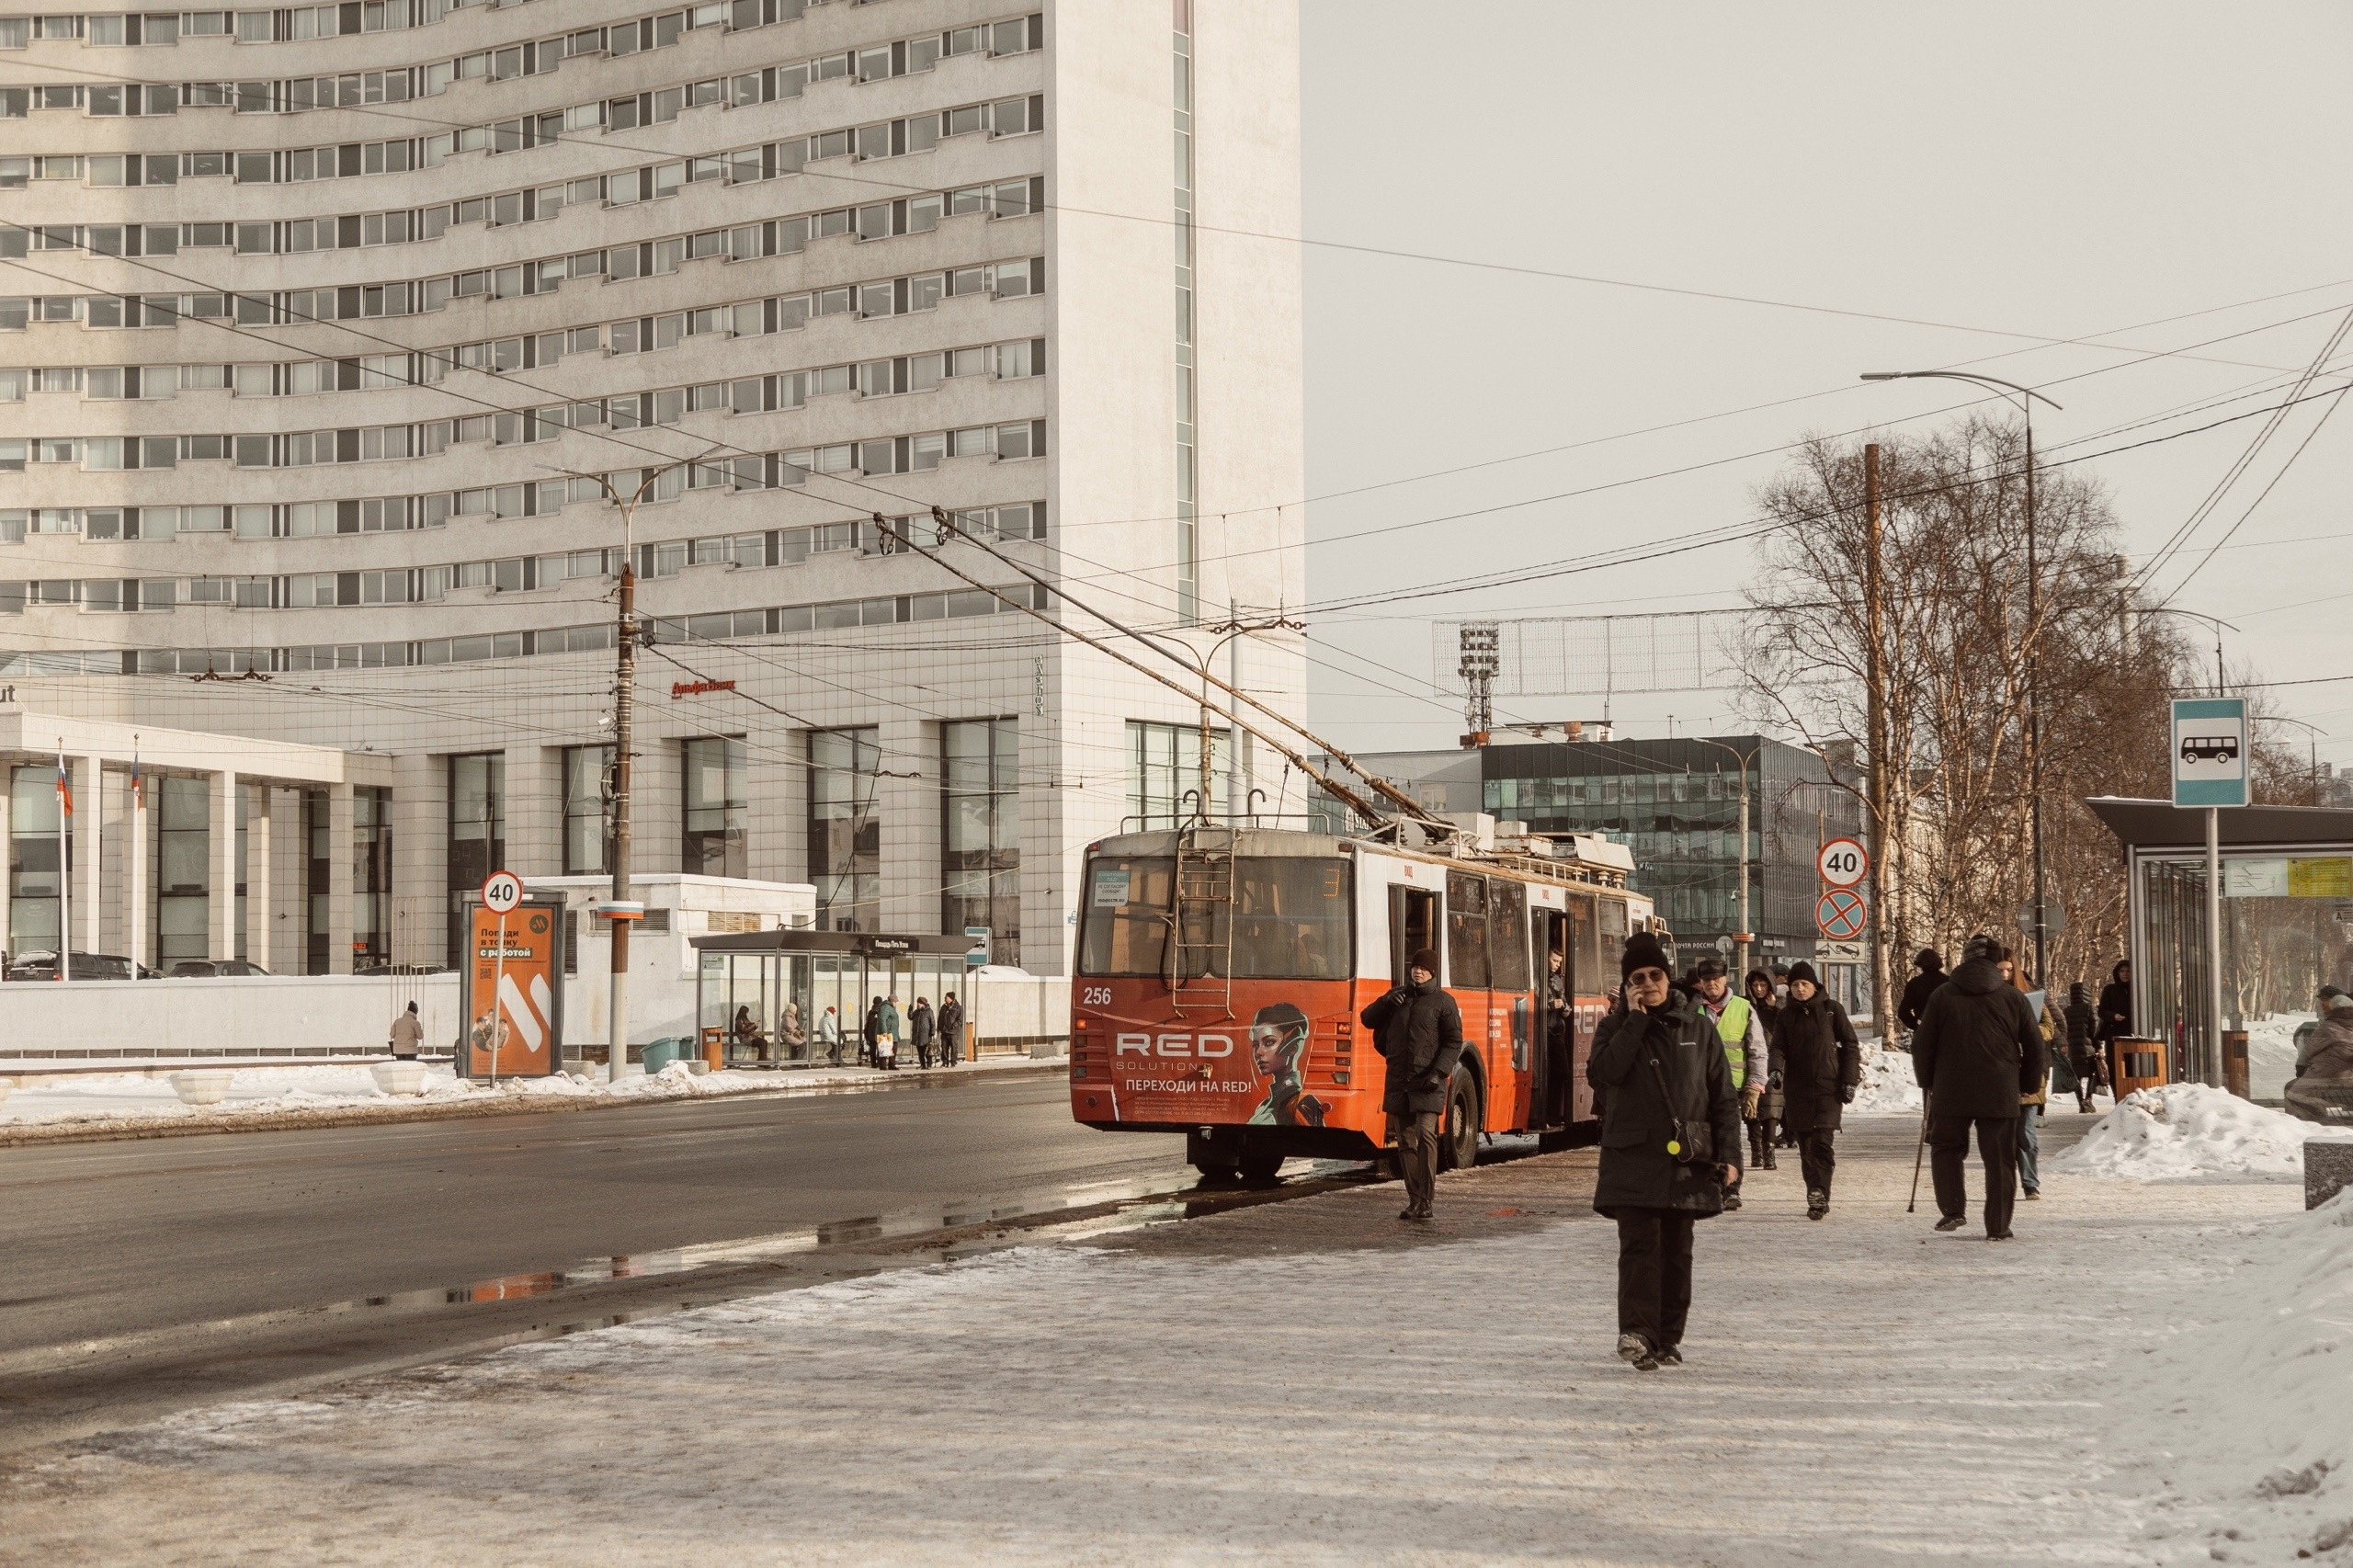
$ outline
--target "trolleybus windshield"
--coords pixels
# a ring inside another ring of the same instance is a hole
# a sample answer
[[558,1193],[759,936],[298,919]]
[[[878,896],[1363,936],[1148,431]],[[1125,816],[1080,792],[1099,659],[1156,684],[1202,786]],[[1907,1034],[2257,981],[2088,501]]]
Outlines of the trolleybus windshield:
[[[1204,951],[1224,952],[1231,923],[1232,979],[1345,979],[1351,973],[1353,926],[1350,863],[1343,858],[1243,858],[1236,866],[1233,902],[1206,904],[1210,937]],[[1168,858],[1097,858],[1090,862],[1085,886],[1079,971],[1089,977],[1165,976],[1172,907],[1173,864]]]

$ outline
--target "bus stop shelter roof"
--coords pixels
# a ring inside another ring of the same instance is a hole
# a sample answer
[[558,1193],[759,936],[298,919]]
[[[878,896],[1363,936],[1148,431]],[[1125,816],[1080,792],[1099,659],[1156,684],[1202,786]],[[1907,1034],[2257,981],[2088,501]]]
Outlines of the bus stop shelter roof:
[[[2221,808],[2218,825],[2221,847],[2353,845],[2353,808],[2279,806]],[[2205,843],[2205,810],[2176,808],[2167,801],[2095,796],[2086,802],[2127,849],[2203,849]]]
[[689,937],[689,946],[702,952],[854,954],[873,958],[909,956],[961,957],[973,947],[973,938],[938,935],[829,931],[802,927],[790,927],[751,932],[714,934]]

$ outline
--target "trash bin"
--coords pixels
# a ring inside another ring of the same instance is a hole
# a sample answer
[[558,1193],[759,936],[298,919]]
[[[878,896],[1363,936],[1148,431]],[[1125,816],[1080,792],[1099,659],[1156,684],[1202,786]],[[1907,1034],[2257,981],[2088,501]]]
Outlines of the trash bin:
[[2223,1034],[2223,1074],[2227,1092],[2242,1099],[2250,1098],[2249,1057],[2249,1032],[2245,1030],[2226,1030]]
[[642,1049],[642,1057],[644,1072],[650,1075],[659,1074],[679,1057],[679,1041],[674,1037],[665,1037],[648,1042]]
[[2118,1101],[2141,1089],[2160,1086],[2169,1081],[2166,1044],[2161,1040],[2138,1037],[2119,1037],[2114,1042],[2116,1058],[2114,1093]]

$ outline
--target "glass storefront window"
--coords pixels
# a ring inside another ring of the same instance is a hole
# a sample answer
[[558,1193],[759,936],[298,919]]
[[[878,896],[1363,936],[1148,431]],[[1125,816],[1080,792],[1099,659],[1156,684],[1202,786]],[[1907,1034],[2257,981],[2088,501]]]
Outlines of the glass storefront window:
[[748,875],[745,830],[748,799],[748,766],[745,741],[741,737],[710,737],[687,740],[683,748],[684,774],[682,867],[688,874],[741,879]]
[[812,731],[809,739],[809,866],[817,892],[816,926],[826,930],[871,931],[881,929],[880,828],[876,814],[880,756],[878,729],[870,727]]
[[8,949],[12,956],[30,949],[56,950],[60,920],[60,812],[56,790],[57,770],[53,763],[38,763],[14,767],[10,779],[10,908]]
[[999,719],[943,723],[941,732],[943,772],[943,880],[942,932],[958,936],[972,926],[990,930],[993,960],[1011,965],[1019,963],[1020,884],[1018,738],[1015,720]]
[[[476,892],[487,876],[504,864],[504,752],[455,755],[449,758],[449,826],[448,857],[449,930],[447,953],[454,960],[465,953],[466,895]],[[324,876],[314,891],[324,894]]]
[[564,798],[563,863],[566,874],[592,874],[608,871],[609,838],[606,798],[606,775],[612,763],[613,751],[611,746],[577,746],[565,749],[563,756]]

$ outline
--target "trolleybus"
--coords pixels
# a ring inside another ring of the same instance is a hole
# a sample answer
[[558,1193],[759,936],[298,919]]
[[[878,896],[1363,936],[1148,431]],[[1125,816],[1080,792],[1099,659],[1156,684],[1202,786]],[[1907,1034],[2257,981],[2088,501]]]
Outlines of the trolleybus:
[[[1073,998],[1070,1093],[1075,1120],[1103,1130],[1187,1133],[1188,1160],[1206,1174],[1270,1177],[1287,1156],[1373,1159],[1386,1144],[1382,1062],[1358,1015],[1403,977],[1413,951],[1435,949],[1463,1022],[1465,1048],[1449,1092],[1440,1157],[1453,1165],[1472,1163],[1480,1132],[1539,1132],[1557,1146],[1589,1140],[1597,1126],[1585,1066],[1626,935],[1647,928],[1673,948],[1648,899],[1626,889],[1631,853],[1597,836],[1527,841],[1525,850],[1411,849],[1372,838],[1198,824],[1180,829],[1120,835],[1089,846],[1084,870]],[[1563,959],[1571,1025],[1557,1037],[1547,1031],[1546,979],[1552,954]]]

